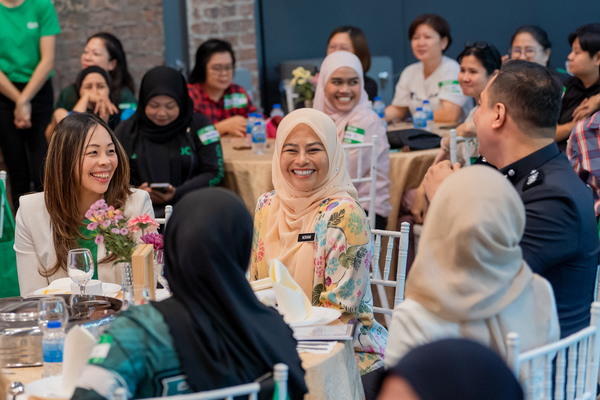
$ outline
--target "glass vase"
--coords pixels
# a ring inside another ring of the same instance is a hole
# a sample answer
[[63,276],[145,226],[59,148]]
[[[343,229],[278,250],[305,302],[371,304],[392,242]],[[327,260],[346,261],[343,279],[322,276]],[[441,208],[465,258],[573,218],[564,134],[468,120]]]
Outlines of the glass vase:
[[122,281],[123,302],[122,306],[122,310],[126,310],[129,306],[134,305],[134,300],[133,277],[132,264],[129,262],[119,262],[118,265],[121,273]]

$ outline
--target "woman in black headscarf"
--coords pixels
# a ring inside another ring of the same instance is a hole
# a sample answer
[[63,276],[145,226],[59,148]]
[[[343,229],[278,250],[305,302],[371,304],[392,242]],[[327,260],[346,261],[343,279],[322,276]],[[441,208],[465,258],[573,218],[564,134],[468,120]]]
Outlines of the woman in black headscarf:
[[80,113],[90,111],[102,118],[107,123],[110,128],[114,130],[120,121],[118,108],[112,103],[110,98],[111,92],[111,80],[107,71],[97,66],[91,66],[80,71],[76,78],[75,86],[76,102],[71,111],[63,108],[57,108],[54,112],[51,122],[46,129],[46,137],[49,142],[57,123],[71,113]]
[[491,350],[475,342],[463,339],[447,339],[417,347],[406,354],[397,365],[387,370],[383,377],[378,400],[435,400],[439,399],[456,400],[523,400],[523,392],[516,378],[501,358]]
[[[289,367],[288,392],[290,400],[302,399],[305,392],[304,373],[291,330],[276,311],[259,302],[245,277],[251,251],[253,226],[252,220],[243,202],[233,193],[224,189],[212,188],[192,192],[185,196],[174,211],[165,233],[165,271],[173,296],[166,300],[129,308],[114,321],[100,340],[106,351],[102,358],[93,358],[82,374],[73,398],[90,398],[91,391],[109,400],[117,388],[127,385],[129,397],[134,399],[209,390],[252,382],[272,371],[276,363],[284,363]],[[261,392],[261,398],[272,399],[272,391],[265,388]]]
[[162,66],[154,68],[145,74],[141,83],[139,103],[135,114],[119,126],[115,133],[127,152],[131,168],[131,184],[149,192],[158,218],[164,215],[164,205],[174,204],[188,192],[202,187],[219,185],[224,175],[222,153],[218,131],[206,116],[193,112],[193,103],[189,97],[185,80],[179,72],[169,67]]

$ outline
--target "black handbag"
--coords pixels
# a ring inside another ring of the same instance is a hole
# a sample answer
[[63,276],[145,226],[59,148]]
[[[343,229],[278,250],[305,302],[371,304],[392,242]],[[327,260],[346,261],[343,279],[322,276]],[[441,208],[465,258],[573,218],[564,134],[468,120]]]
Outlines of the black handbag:
[[439,148],[441,138],[437,135],[427,131],[419,129],[402,129],[404,130],[388,131],[387,134],[391,149],[401,149],[407,146],[412,150],[423,150],[435,148]]

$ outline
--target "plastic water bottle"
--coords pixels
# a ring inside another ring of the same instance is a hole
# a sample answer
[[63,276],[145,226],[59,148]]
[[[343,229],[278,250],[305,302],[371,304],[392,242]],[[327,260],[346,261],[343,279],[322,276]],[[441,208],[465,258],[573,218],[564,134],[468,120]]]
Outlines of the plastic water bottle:
[[266,127],[261,118],[259,121],[255,122],[254,126],[252,130],[252,147],[253,153],[258,155],[265,154],[266,150]]
[[430,105],[429,100],[424,100],[423,103],[422,108],[427,118],[425,118],[429,121],[433,121],[433,111]]
[[277,104],[274,104],[270,114],[271,119],[272,118],[276,116],[284,117],[285,115],[282,109],[280,104],[276,103]]
[[421,107],[417,107],[415,114],[413,116],[413,124],[414,128],[419,129],[426,129],[427,125],[427,119],[426,115]]
[[246,121],[246,145],[251,147],[252,143],[252,130],[254,126],[254,123],[256,119],[256,113],[250,113]]
[[57,376],[62,374],[63,353],[65,336],[65,330],[60,321],[49,321],[43,329],[42,348],[43,346],[43,377]]
[[375,96],[373,104],[373,110],[380,116],[378,117],[384,118],[385,114],[385,104],[379,96]]

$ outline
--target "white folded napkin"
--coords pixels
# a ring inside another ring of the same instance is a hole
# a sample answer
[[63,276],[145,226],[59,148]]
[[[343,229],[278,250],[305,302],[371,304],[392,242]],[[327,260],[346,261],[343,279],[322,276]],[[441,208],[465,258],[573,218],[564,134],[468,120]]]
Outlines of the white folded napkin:
[[63,357],[63,375],[62,383],[64,393],[72,393],[74,390],[80,375],[87,363],[92,350],[97,342],[96,338],[84,328],[75,325],[66,336],[64,344]]
[[[79,293],[79,289],[78,285],[73,282],[70,278],[60,278],[52,281],[46,289],[41,293],[47,295],[60,294],[66,294]],[[86,285],[86,293],[91,294],[102,295],[102,282],[98,280],[90,280]]]
[[280,261],[275,259],[271,263],[269,269],[269,275],[273,283],[273,288],[277,301],[279,310],[287,323],[302,321],[309,317],[312,309],[311,303],[304,292],[291,276],[288,270]]

